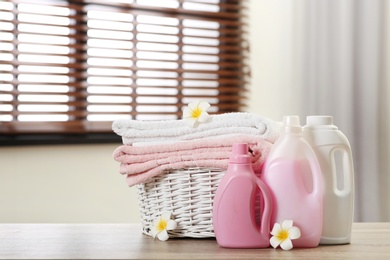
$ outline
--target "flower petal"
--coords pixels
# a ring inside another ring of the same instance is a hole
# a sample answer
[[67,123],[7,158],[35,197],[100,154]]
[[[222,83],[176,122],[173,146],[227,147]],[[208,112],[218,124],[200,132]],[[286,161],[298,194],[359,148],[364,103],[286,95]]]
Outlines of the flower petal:
[[282,241],[280,239],[279,240],[277,236],[272,236],[270,240],[270,243],[273,248],[277,248]]
[[205,111],[203,111],[198,118],[198,121],[202,123],[206,122],[207,120],[208,122],[209,117],[210,117],[208,113]]
[[297,239],[301,237],[301,232],[299,228],[294,226],[290,228],[289,231],[289,238],[292,239]]
[[271,235],[275,236],[279,234],[281,230],[281,227],[279,223],[275,223],[271,232]]
[[289,250],[293,248],[293,245],[291,240],[289,239],[285,239],[280,245],[280,247],[284,250]]
[[172,213],[170,212],[163,212],[161,215],[161,219],[165,221],[169,221],[171,219]]
[[190,109],[194,111],[195,110],[197,110],[200,102],[199,101],[195,101],[190,103],[189,102],[188,106]]
[[183,119],[191,118],[192,120],[192,110],[190,108],[186,107],[185,109],[184,107],[183,114]]
[[165,241],[169,239],[169,236],[166,230],[161,231],[160,234],[159,232],[157,236],[160,241]]
[[205,111],[210,107],[210,104],[209,103],[205,101],[200,101],[202,102],[198,102],[198,106],[197,107],[202,110]]
[[172,220],[170,220],[167,222],[167,225],[166,229],[168,230],[172,230],[176,229],[177,225],[176,221]]
[[188,126],[192,127],[196,124],[197,120],[196,118],[189,117],[184,119],[187,125],[190,125]]
[[154,224],[151,228],[151,233],[153,238],[155,238],[159,232],[155,226]]
[[291,220],[284,220],[281,225],[282,229],[285,230],[289,230],[293,225],[293,221]]

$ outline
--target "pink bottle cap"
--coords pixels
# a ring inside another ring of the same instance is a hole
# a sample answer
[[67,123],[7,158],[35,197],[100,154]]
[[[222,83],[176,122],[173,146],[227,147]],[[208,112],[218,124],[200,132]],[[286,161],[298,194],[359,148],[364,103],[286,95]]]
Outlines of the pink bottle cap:
[[251,163],[251,159],[248,153],[248,144],[244,143],[234,143],[232,149],[232,153],[230,158],[230,162],[232,163],[236,163],[243,164]]

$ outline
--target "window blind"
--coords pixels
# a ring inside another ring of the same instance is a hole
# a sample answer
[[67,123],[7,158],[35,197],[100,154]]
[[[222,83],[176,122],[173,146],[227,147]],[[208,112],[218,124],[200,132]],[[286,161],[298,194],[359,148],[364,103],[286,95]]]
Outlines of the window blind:
[[69,133],[110,133],[112,121],[121,118],[148,120],[178,119],[182,116],[182,107],[195,100],[205,100],[211,104],[210,113],[220,113],[238,111],[245,105],[246,87],[249,77],[245,14],[246,7],[243,0],[168,0],[164,1],[150,0],[106,0],[75,0],[71,1],[51,0],[14,0],[0,2],[0,134]]

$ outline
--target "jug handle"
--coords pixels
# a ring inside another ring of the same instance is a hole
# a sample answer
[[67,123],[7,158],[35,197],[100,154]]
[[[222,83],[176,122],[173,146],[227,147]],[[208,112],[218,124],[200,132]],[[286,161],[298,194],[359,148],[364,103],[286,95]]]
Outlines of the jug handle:
[[256,178],[256,183],[260,190],[263,195],[264,202],[264,206],[261,219],[260,229],[260,233],[263,235],[269,236],[270,232],[270,223],[272,208],[272,200],[270,192],[267,186],[258,178]]
[[[333,188],[336,194],[340,196],[342,196],[346,195],[350,193],[352,189],[354,181],[353,176],[353,164],[352,155],[350,150],[343,146],[339,146],[331,150],[332,168],[332,172],[336,172],[335,152],[341,152],[342,158],[343,175],[344,181],[344,186],[342,190],[337,189]],[[334,182],[332,185],[337,187],[337,183],[335,186]]]

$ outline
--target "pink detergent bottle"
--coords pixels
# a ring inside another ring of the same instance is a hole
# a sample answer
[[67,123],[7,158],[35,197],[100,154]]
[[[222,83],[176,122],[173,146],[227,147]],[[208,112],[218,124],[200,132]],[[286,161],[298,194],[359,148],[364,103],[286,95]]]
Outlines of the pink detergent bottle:
[[317,158],[312,148],[304,139],[302,133],[302,128],[299,123],[299,117],[295,116],[285,116],[283,119],[284,128],[282,134],[273,145],[264,165],[261,178],[268,187],[270,191],[273,203],[273,207],[271,219],[271,226],[275,223],[281,223],[285,220],[292,220],[294,226],[298,227],[301,231],[301,237],[292,241],[294,247],[315,247],[319,244],[322,232],[323,214],[323,183],[320,166]]
[[[248,145],[240,143],[233,145],[232,153],[227,171],[220,183],[214,198],[213,207],[213,224],[214,230],[218,244],[223,247],[236,248],[265,248],[269,246],[270,232],[271,196],[266,186],[255,174],[253,170],[250,156],[248,154]],[[256,223],[255,209],[256,199],[259,190],[262,195],[262,206],[263,210],[261,216],[260,225]]]

